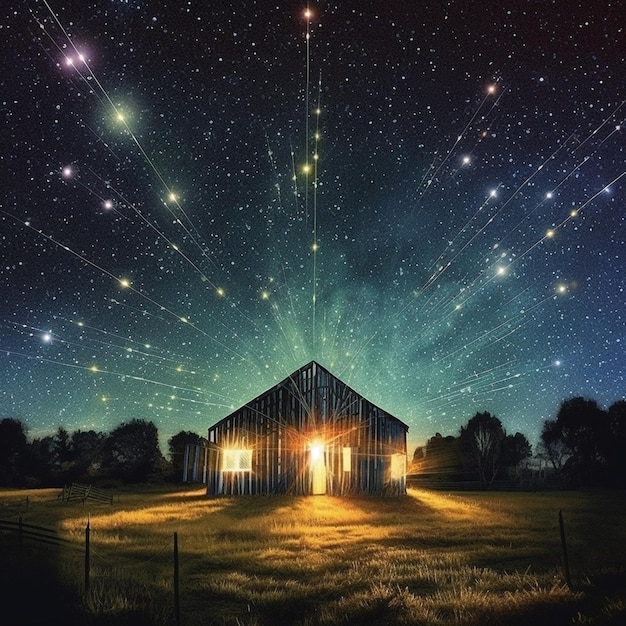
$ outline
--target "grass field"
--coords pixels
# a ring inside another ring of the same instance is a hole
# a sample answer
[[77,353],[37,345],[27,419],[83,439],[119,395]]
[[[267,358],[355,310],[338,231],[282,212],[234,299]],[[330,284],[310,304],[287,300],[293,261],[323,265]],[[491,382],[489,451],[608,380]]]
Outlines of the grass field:
[[[14,536],[1,533],[3,556],[0,577],[2,607],[20,606],[21,624],[36,624],[40,614],[64,624],[175,624],[173,536],[177,535],[179,555],[180,624],[261,625],[399,624],[408,625],[626,624],[626,498],[624,492],[497,492],[461,492],[450,494],[415,489],[399,498],[257,497],[207,499],[202,488],[125,490],[116,495],[114,504],[59,502],[58,490],[0,491],[0,520],[23,518],[24,522],[55,528],[77,547],[60,549],[26,541],[19,551]],[[573,588],[565,584],[558,515],[563,513]],[[88,592],[84,592],[84,541],[88,516],[90,527],[90,571]],[[18,602],[23,586],[33,591],[37,602]]]

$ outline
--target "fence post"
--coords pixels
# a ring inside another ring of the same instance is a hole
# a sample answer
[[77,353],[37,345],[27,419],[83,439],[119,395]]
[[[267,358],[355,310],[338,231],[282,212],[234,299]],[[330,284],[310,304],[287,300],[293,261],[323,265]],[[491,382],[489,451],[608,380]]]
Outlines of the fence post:
[[179,589],[179,572],[178,549],[178,536],[177,532],[174,532],[174,600],[175,622],[177,626],[181,625],[180,624],[180,612]]
[[562,511],[559,511],[559,520],[560,534],[562,547],[564,567],[565,576],[567,585],[570,590],[572,590],[572,585],[570,573],[569,562],[563,520]]
[[90,568],[90,519],[88,516],[88,519],[85,531],[85,555],[84,574],[84,578],[85,592],[89,591],[90,582],[89,578]]

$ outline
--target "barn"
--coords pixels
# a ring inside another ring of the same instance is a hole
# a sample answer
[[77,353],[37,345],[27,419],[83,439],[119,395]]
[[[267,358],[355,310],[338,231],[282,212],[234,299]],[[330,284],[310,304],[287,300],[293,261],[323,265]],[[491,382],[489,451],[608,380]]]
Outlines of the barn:
[[209,428],[205,460],[207,492],[209,496],[246,494],[341,495],[361,494],[378,495],[406,494],[405,476],[408,426],[398,419],[365,399],[316,362],[312,361]]

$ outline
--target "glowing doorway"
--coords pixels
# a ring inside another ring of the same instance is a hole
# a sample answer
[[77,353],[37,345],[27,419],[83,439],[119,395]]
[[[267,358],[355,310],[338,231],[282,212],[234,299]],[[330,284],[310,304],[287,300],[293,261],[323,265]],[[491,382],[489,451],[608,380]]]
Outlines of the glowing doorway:
[[316,443],[310,445],[310,462],[312,482],[312,495],[321,495],[326,494],[326,473],[325,454],[324,445]]

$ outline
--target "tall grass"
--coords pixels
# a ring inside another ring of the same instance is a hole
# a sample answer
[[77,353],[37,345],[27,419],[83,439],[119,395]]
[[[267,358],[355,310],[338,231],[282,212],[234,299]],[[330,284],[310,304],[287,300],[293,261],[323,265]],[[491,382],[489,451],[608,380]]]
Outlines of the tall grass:
[[[181,623],[186,626],[205,624],[263,626],[270,623],[315,626],[334,624],[472,625],[545,623],[556,624],[621,624],[626,618],[626,573],[623,560],[626,541],[626,502],[622,494],[577,493],[468,493],[450,494],[413,490],[406,497],[390,498],[277,497],[205,498],[202,488],[122,494],[114,505],[62,503],[51,499],[32,502],[24,516],[40,524],[56,525],[64,535],[82,542],[88,515],[91,531],[92,562],[89,592],[79,595],[83,623],[174,624],[172,534],[178,533],[181,595]],[[573,591],[563,581],[558,511],[563,510],[574,583]],[[81,562],[69,559],[57,570],[65,586],[83,589]]]

